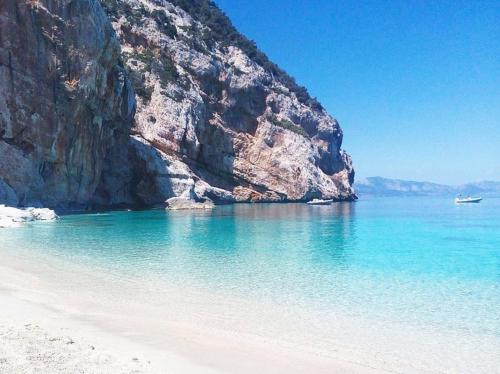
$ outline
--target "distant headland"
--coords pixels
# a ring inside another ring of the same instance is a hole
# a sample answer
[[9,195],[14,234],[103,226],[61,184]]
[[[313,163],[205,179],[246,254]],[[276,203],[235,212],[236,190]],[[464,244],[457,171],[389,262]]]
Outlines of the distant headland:
[[370,177],[357,180],[354,187],[359,197],[368,196],[442,196],[462,194],[467,195],[479,195],[489,197],[500,197],[500,182],[496,181],[487,181],[473,182],[456,186],[435,183],[423,181],[417,181],[397,179],[393,179],[378,176],[374,177]]

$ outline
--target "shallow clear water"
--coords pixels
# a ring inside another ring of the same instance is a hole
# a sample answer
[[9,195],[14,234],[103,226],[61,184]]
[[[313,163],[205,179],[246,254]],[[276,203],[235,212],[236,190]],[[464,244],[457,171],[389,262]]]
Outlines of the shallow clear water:
[[500,338],[500,199],[488,199],[477,205],[455,205],[451,199],[378,198],[324,206],[309,206],[302,204],[239,205],[218,207],[210,212],[168,212],[158,210],[65,216],[55,222],[39,222],[20,229],[5,229],[0,232],[0,249],[14,253],[22,248],[41,261],[48,254],[104,269],[113,277],[145,278],[176,285],[188,286],[209,292],[313,310],[317,313],[363,316],[417,327],[458,331],[463,335],[485,334]]

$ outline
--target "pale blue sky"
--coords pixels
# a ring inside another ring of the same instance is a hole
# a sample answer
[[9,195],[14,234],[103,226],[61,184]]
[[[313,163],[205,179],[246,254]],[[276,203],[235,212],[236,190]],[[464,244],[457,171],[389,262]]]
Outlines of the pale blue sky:
[[387,177],[433,181],[453,184],[487,179],[500,181],[500,1],[445,1],[401,0],[386,1],[288,0],[216,0],[217,4],[229,15],[236,27],[256,43],[269,57],[292,75],[314,95],[340,123],[344,131],[344,147],[353,157],[357,175],[361,177],[379,175]]

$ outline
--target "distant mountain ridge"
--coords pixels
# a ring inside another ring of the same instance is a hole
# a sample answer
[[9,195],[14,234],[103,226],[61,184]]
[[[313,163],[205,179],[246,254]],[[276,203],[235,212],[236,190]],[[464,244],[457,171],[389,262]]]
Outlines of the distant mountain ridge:
[[494,181],[486,181],[463,184],[464,185],[454,186],[427,182],[385,178],[376,176],[378,177],[372,177],[364,178],[356,181],[354,186],[358,196],[439,196],[463,194],[466,195],[480,195],[484,197],[500,197],[500,182]]

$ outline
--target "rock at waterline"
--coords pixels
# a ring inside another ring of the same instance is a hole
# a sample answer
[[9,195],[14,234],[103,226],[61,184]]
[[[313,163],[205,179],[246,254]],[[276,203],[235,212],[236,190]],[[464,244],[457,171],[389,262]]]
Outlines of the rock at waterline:
[[197,202],[190,199],[183,198],[179,197],[175,197],[167,200],[166,203],[166,210],[200,210],[213,209],[215,206],[213,202],[209,200],[202,202]]
[[17,227],[21,225],[26,222],[41,220],[53,220],[59,218],[54,211],[46,208],[28,208],[20,209],[12,207],[8,207],[4,205],[0,205],[0,228],[13,227]]

